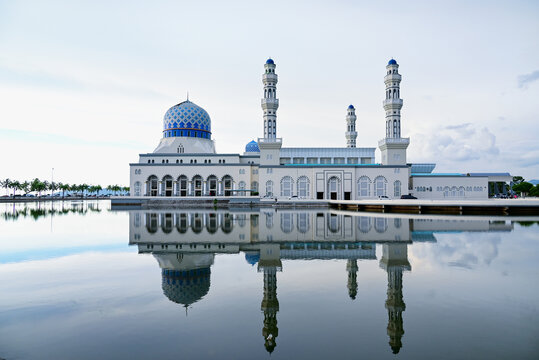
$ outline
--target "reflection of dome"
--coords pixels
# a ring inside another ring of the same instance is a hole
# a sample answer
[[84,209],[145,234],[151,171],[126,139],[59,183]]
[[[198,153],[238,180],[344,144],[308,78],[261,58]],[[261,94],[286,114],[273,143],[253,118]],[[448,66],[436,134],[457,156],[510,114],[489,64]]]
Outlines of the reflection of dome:
[[254,141],[249,142],[245,147],[245,152],[255,152],[259,153],[260,151],[259,147],[257,142],[253,140]]
[[163,292],[170,301],[187,306],[192,304],[200,300],[208,293],[210,286],[210,267],[206,268],[183,271],[163,269],[162,272],[162,286]]
[[397,64],[396,60],[392,59],[388,62],[388,65],[396,65]]
[[248,263],[253,266],[258,263],[259,259],[260,261],[260,256],[259,252],[245,252],[245,259],[247,262]]
[[167,111],[164,117],[164,137],[191,137],[211,139],[211,120],[207,112],[202,108],[187,100],[172,107]]

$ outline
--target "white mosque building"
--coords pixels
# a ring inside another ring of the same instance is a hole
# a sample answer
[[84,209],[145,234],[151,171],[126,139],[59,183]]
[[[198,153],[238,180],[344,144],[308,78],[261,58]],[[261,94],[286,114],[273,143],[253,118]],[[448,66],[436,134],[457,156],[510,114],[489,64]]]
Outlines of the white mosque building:
[[345,200],[376,199],[383,197],[397,199],[406,193],[425,199],[486,199],[488,195],[488,182],[511,182],[510,174],[432,174],[435,164],[408,164],[406,152],[411,139],[401,137],[401,109],[404,101],[400,98],[400,87],[401,77],[398,64],[393,58],[388,62],[384,79],[386,90],[383,106],[386,113],[386,136],[377,143],[381,153],[381,163],[375,163],[375,147],[356,147],[357,138],[355,109],[352,104],[346,109],[345,128],[346,147],[319,147],[297,148],[283,147],[283,139],[277,136],[277,112],[278,108],[276,63],[269,58],[264,65],[263,83],[265,92],[261,102],[263,113],[263,137],[246,145],[243,153],[217,154],[212,136],[210,116],[204,109],[188,100],[171,107],[164,116],[164,129],[159,145],[152,153],[139,154],[139,162],[130,164],[130,185],[132,197],[196,197],[239,196],[274,197],[278,199],[288,199],[296,196],[300,199],[322,199]]

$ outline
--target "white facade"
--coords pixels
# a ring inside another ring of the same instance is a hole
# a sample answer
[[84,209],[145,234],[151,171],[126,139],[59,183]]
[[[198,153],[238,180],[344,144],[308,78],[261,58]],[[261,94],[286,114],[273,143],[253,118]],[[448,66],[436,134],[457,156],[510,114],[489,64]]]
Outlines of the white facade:
[[420,199],[444,200],[463,199],[475,200],[482,199],[488,198],[488,177],[472,177],[457,175],[423,175],[419,176],[412,176],[410,182],[414,196]]
[[[457,197],[479,199],[488,197],[488,186],[486,178],[459,177],[451,178],[428,176],[410,177],[411,164],[407,163],[406,152],[409,142],[409,138],[401,138],[401,109],[404,102],[400,98],[400,86],[401,76],[398,72],[398,64],[392,59],[387,66],[384,80],[386,87],[386,97],[383,104],[386,114],[386,137],[378,142],[383,163],[375,164],[375,147],[360,148],[356,146],[357,134],[355,108],[351,105],[347,108],[345,137],[347,146],[328,148],[317,147],[307,148],[283,148],[283,139],[277,137],[277,110],[280,104],[275,93],[278,77],[275,72],[276,66],[272,58],[265,62],[263,78],[264,94],[262,101],[264,137],[248,143],[243,154],[217,154],[211,135],[211,119],[206,111],[188,100],[171,107],[165,114],[163,136],[153,153],[140,154],[138,162],[130,164],[130,180],[131,196],[173,197],[196,196],[265,196],[285,199],[296,196],[303,199],[338,199],[348,200],[377,198],[383,196],[393,199],[410,193],[420,198],[447,198],[447,186],[451,195],[457,187]],[[468,191],[480,187],[485,191]],[[463,197],[461,190],[463,186],[465,190]]]

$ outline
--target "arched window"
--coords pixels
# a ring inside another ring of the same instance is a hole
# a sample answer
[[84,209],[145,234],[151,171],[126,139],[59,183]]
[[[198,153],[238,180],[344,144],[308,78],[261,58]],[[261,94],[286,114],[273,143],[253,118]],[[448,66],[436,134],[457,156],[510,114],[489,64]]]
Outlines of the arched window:
[[329,214],[327,218],[327,220],[328,230],[333,233],[338,233],[340,230],[340,221],[339,217],[335,214]]
[[465,195],[465,188],[463,187],[459,187],[459,195],[460,197],[464,197]]
[[165,214],[161,214],[161,227],[164,233],[168,234],[168,233],[172,232],[173,226],[173,217],[171,213],[167,213]]
[[202,214],[196,213],[192,214],[191,215],[191,227],[193,231],[193,232],[197,234],[201,232],[203,228],[203,218]]
[[178,191],[179,191],[178,195],[181,196],[188,196],[188,178],[184,175],[183,175],[178,178]]
[[152,234],[157,232],[158,228],[158,214],[156,213],[147,213],[146,216],[146,227],[148,231],[148,232]]
[[298,178],[297,185],[297,193],[298,197],[303,198],[308,198],[310,195],[310,190],[309,192],[310,184],[309,180],[306,176],[302,176]]
[[371,217],[361,216],[360,216],[358,220],[358,229],[363,233],[367,233],[370,231],[371,227]]
[[396,198],[400,198],[401,194],[401,182],[398,180],[394,182],[394,197]]
[[216,233],[218,226],[217,214],[213,213],[211,213],[207,215],[206,227],[208,232],[208,233],[212,234]]
[[379,197],[380,196],[386,196],[387,192],[387,181],[384,176],[379,176],[375,178],[374,182],[375,190],[374,188],[375,194],[375,196]]
[[310,224],[309,225],[310,214],[303,212],[302,212],[297,215],[297,228],[299,232],[304,234],[305,233],[309,230]]
[[138,180],[136,183],[135,181],[134,188],[134,196],[140,196],[141,190],[141,184]]
[[285,196],[287,197],[292,196],[292,191],[293,181],[291,177],[290,176],[286,176],[281,179],[281,196]]
[[147,192],[146,196],[158,196],[158,177],[153,175],[148,178],[148,185]]
[[161,195],[170,197],[171,196],[173,195],[173,180],[172,176],[168,175],[164,177],[161,184],[162,184]]
[[359,178],[358,185],[358,193],[359,197],[369,197],[370,195],[370,186],[371,182],[368,176],[362,176]]
[[201,176],[199,175],[197,175],[193,177],[192,182],[192,194],[195,196],[202,196],[203,188],[203,180]]
[[246,185],[245,181],[240,181],[238,184],[240,192],[239,190],[238,194],[240,196],[245,196]]
[[208,195],[211,196],[216,196],[217,194],[217,186],[218,180],[216,176],[212,175],[207,178]]
[[387,223],[387,218],[377,217],[379,218],[375,218],[374,228],[376,232],[380,233],[384,233],[387,229],[388,224]]
[[176,226],[179,233],[186,233],[188,229],[188,218],[186,213],[182,213],[178,215],[176,215]]
[[293,229],[293,214],[291,213],[281,213],[281,230],[285,233],[290,233]]
[[225,197],[226,196],[230,196],[232,195],[233,185],[233,180],[231,176],[229,175],[225,175],[222,179],[223,189]]
[[445,188],[444,186],[443,192],[443,196],[445,197],[449,197],[450,188],[447,185]]
[[266,182],[266,188],[265,193],[266,191],[266,196],[273,196],[273,191],[274,186],[273,181],[270,180]]

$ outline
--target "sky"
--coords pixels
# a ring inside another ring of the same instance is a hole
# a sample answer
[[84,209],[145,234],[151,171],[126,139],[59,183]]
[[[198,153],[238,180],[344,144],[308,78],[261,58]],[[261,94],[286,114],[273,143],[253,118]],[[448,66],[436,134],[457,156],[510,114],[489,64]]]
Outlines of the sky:
[[539,146],[537,125],[539,110],[539,1],[295,1],[91,1],[0,1],[0,179],[28,180],[36,178],[72,183],[129,185],[129,163],[138,162],[138,154],[154,151],[162,135],[163,117],[168,108],[188,98],[209,112],[217,153],[243,153],[245,144],[263,135],[263,123],[261,106],[263,65],[269,56],[274,59],[279,80],[276,93],[280,101],[276,130],[285,147],[345,147],[345,113],[349,104],[356,106],[358,147],[376,147],[385,132],[385,114],[383,108],[385,66],[390,58],[396,58],[402,77],[402,136],[409,137],[408,162],[436,162],[435,172],[508,172],[529,179],[539,179]]

